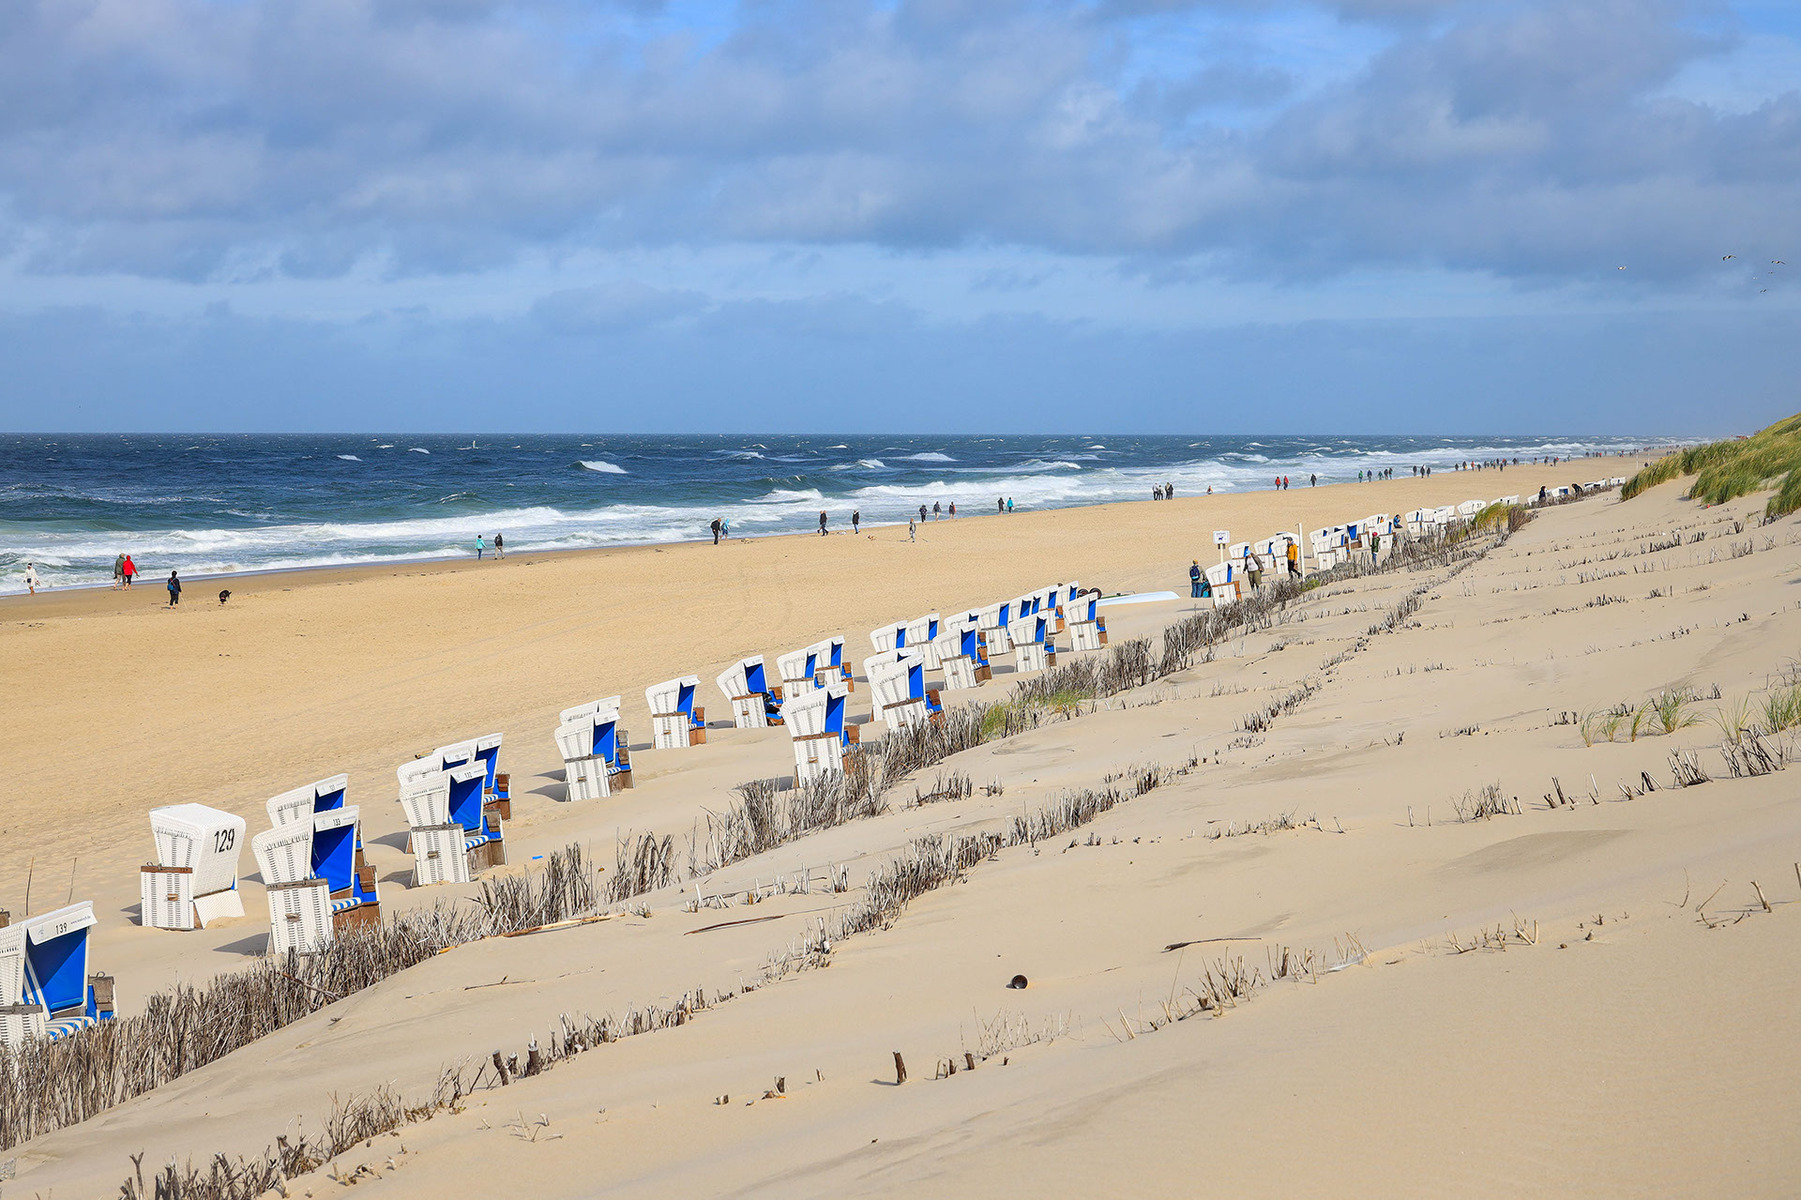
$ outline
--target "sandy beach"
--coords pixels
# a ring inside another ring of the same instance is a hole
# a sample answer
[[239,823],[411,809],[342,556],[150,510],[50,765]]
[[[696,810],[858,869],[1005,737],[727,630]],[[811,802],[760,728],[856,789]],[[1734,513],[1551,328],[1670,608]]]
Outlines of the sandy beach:
[[[1786,1194],[1795,1157],[1792,1023],[1801,823],[1786,773],[1729,779],[1712,715],[1767,694],[1801,646],[1795,521],[1760,526],[1761,496],[1703,509],[1674,483],[1622,504],[1615,493],[1548,510],[1480,558],[1329,584],[1187,669],[945,763],[994,792],[916,805],[929,779],[894,785],[889,812],[802,838],[697,881],[708,894],[761,894],[772,879],[841,868],[853,886],[685,912],[695,881],[644,896],[648,914],[451,950],[87,1123],[16,1147],[18,1189],[57,1195],[115,1195],[131,1161],[259,1153],[282,1131],[323,1121],[337,1097],[388,1087],[426,1095],[445,1066],[523,1050],[567,1015],[616,1013],[700,991],[730,996],[677,1027],[623,1039],[340,1156],[330,1171],[409,1197],[523,1186],[550,1197],[669,1191],[677,1195],[1163,1194],[1218,1187],[1259,1195]],[[559,708],[619,692],[634,745],[648,742],[645,684],[695,672],[712,717],[726,714],[711,678],[728,660],[842,634],[858,660],[877,622],[976,605],[1066,578],[1114,592],[1174,589],[1183,599],[1110,609],[1112,641],[1153,637],[1188,613],[1187,563],[1211,561],[1214,528],[1239,538],[1635,471],[1635,460],[1611,459],[1364,484],[985,517],[873,532],[244,577],[223,609],[198,587],[171,613],[159,587],[0,600],[0,655],[13,755],[0,903],[21,914],[28,871],[34,910],[90,896],[101,916],[92,963],[118,976],[122,1014],[155,989],[229,970],[261,952],[268,921],[259,882],[246,878],[246,918],[185,935],[138,927],[136,867],[150,854],[146,809],[191,800],[242,814],[260,831],[268,795],[345,770],[390,912],[432,904],[456,889],[412,887],[393,768],[436,744],[500,729],[514,782],[513,869],[573,841],[605,861],[626,830],[684,833],[743,782],[792,769],[784,731],[713,729],[704,749],[636,753],[638,787],[596,804],[566,804],[551,731]],[[810,969],[747,987],[920,835],[967,836],[1147,769],[1160,781],[1074,833],[1002,849]],[[1568,717],[1683,686],[1699,692],[1690,725],[1592,746]],[[1693,750],[1713,781],[1674,788],[1670,755]],[[1223,1005],[1196,1006],[1223,977],[1258,974]],[[1490,784],[1505,814],[1459,819]],[[324,1172],[289,1184],[292,1196],[338,1189]],[[1010,673],[953,702],[1002,699]]]

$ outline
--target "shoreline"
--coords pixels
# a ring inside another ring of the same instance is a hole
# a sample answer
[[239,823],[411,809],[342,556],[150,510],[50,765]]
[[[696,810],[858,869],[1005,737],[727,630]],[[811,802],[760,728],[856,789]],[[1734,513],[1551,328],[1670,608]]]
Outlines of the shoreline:
[[[235,597],[273,590],[254,586],[259,581],[296,580],[313,585],[399,575],[425,574],[469,568],[485,569],[487,564],[518,559],[600,557],[712,544],[706,536],[665,541],[630,542],[604,546],[510,550],[497,561],[491,551],[480,561],[471,554],[398,558],[366,563],[261,567],[182,576],[183,585],[222,581],[229,583]],[[1404,483],[1428,484],[1475,475],[1504,478],[1507,472],[1488,468],[1474,471],[1448,471],[1438,475],[1361,482],[1350,481],[1287,489],[1263,488],[1180,495],[1169,501],[1117,500],[1016,510],[1009,517],[1133,508],[1145,504],[1191,504],[1242,500],[1255,497],[1288,497],[1297,493],[1322,495],[1343,487],[1359,490]],[[35,596],[25,592],[0,592],[0,621],[11,617],[16,604],[43,605],[47,598],[67,598],[71,608],[82,598],[121,594],[126,590],[98,582],[39,589]],[[1510,471],[1564,471],[1582,463],[1633,461],[1635,470],[1652,459],[1640,457],[1606,456],[1567,459],[1558,464],[1510,464]],[[753,536],[733,535],[720,544],[756,543],[819,538],[817,531],[787,531]],[[151,590],[162,604],[166,575],[141,575],[131,590]],[[1004,515],[986,510],[925,523],[928,529]],[[864,521],[863,531],[903,529],[906,521]],[[110,606],[92,603],[78,606],[84,612],[110,611]],[[852,536],[847,526],[831,530],[830,537]],[[1645,454],[1665,453],[1655,448]]]

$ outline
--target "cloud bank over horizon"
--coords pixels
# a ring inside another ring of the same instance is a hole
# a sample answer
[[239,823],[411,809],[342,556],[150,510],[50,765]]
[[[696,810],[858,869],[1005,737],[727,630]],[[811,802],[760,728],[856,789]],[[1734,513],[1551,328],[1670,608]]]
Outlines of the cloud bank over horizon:
[[[1299,5],[1247,0],[663,0],[319,0],[24,0],[0,10],[0,350],[19,365],[0,392],[0,426],[31,428],[311,428],[350,396],[346,417],[377,428],[437,427],[448,382],[492,355],[490,404],[519,428],[793,428],[837,415],[842,428],[952,427],[978,398],[1034,408],[1040,427],[1090,426],[1098,403],[1132,428],[1387,428],[1388,412],[1442,412],[1448,429],[1497,427],[1460,403],[1550,405],[1568,427],[1696,428],[1792,411],[1801,303],[1787,261],[1801,268],[1801,16],[1776,3],[1657,0],[1353,0]],[[844,380],[877,378],[878,410],[859,412]],[[497,423],[472,395],[457,402],[462,429]],[[1215,386],[1225,378],[1256,399],[1258,426]],[[1591,337],[1573,378],[1569,330]],[[1418,371],[1396,347],[1425,346]]]

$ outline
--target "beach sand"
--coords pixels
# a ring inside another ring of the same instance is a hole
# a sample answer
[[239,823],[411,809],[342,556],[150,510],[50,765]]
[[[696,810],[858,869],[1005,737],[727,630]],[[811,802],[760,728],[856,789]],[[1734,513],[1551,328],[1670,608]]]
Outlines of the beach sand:
[[[466,1194],[506,1186],[559,1197],[663,1190],[675,1194],[1167,1194],[1219,1187],[1266,1195],[1787,1194],[1796,1153],[1793,1025],[1801,820],[1788,774],[1724,780],[1711,724],[1591,748],[1562,717],[1689,683],[1731,702],[1760,692],[1801,645],[1795,522],[1734,530],[1762,498],[1702,510],[1667,485],[1625,505],[1612,495],[1548,511],[1467,570],[1385,574],[1325,587],[1192,669],[944,764],[1004,792],[918,806],[903,783],[888,814],[807,837],[708,877],[709,894],[838,865],[857,883],[920,835],[998,828],[1074,789],[1150,763],[1189,771],[1055,842],[1005,850],[810,970],[705,1011],[683,1027],[626,1039],[343,1157],[395,1194]],[[978,604],[1069,577],[1110,591],[1181,587],[1218,527],[1240,538],[1633,470],[1605,462],[965,520],[904,532],[514,558],[501,562],[234,580],[232,603],[153,613],[161,593],[53,596],[0,604],[16,759],[4,863],[14,913],[30,860],[35,887],[97,898],[95,965],[117,973],[125,1012],[149,989],[227,969],[260,950],[267,924],[260,888],[246,884],[246,919],[188,935],[133,924],[149,806],[193,799],[242,813],[260,830],[266,796],[347,769],[389,909],[430,904],[455,889],[409,889],[392,768],[434,744],[501,728],[515,785],[514,863],[580,839],[608,863],[616,830],[685,831],[737,783],[792,768],[783,731],[714,731],[702,750],[637,753],[638,788],[594,805],[565,805],[550,731],[559,708],[617,690],[636,743],[648,740],[642,685],[695,672],[717,718],[711,676],[729,659],[843,633],[858,660],[876,622]],[[100,1118],[18,1147],[18,1187],[63,1195],[115,1194],[128,1159],[257,1152],[296,1121],[314,1127],[340,1098],[385,1084],[421,1096],[447,1063],[521,1051],[566,1014],[603,1013],[751,981],[856,888],[686,914],[674,890],[647,896],[652,915],[452,950]],[[1317,969],[1257,989],[1225,1012],[1163,1022],[1234,957],[1268,976],[1285,948]],[[1111,609],[1113,640],[1156,633],[1191,609],[1187,599]],[[1453,806],[1492,782],[1520,814],[1459,822]],[[1242,717],[1305,684],[1318,688],[1260,734],[1241,733]],[[1694,747],[1717,781],[1671,789],[1670,753]],[[1420,587],[1419,608],[1390,632],[1375,629]],[[934,1080],[936,1063],[968,1053],[980,1067]],[[905,1054],[912,1081],[893,1087],[893,1052]],[[1283,814],[1298,828],[1236,834]],[[1554,778],[1577,804],[1547,809]],[[1661,789],[1624,801],[1644,771]],[[707,930],[744,914],[775,920]]]

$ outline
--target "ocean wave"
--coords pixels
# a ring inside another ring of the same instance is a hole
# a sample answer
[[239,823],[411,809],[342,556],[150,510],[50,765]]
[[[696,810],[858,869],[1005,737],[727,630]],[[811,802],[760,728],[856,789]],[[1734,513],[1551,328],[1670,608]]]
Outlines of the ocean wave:
[[381,444],[376,447],[383,450],[390,449],[394,448],[393,444]]
[[431,452],[427,449],[419,447],[411,447],[408,452],[424,454],[429,455]]
[[359,462],[363,461],[358,456],[349,454],[340,454],[335,456],[339,459],[346,461]]
[[602,460],[579,460],[575,465],[580,468],[588,471],[607,474],[628,474],[625,470],[613,463]]
[[938,452],[923,452],[902,456],[903,461],[951,463],[958,461],[951,456]]
[[773,489],[762,497],[746,502],[766,504],[805,502],[809,504],[819,502],[826,499],[818,489],[797,490],[783,489]]
[[722,457],[748,460],[763,459],[765,455],[752,450],[730,450],[716,452]]

